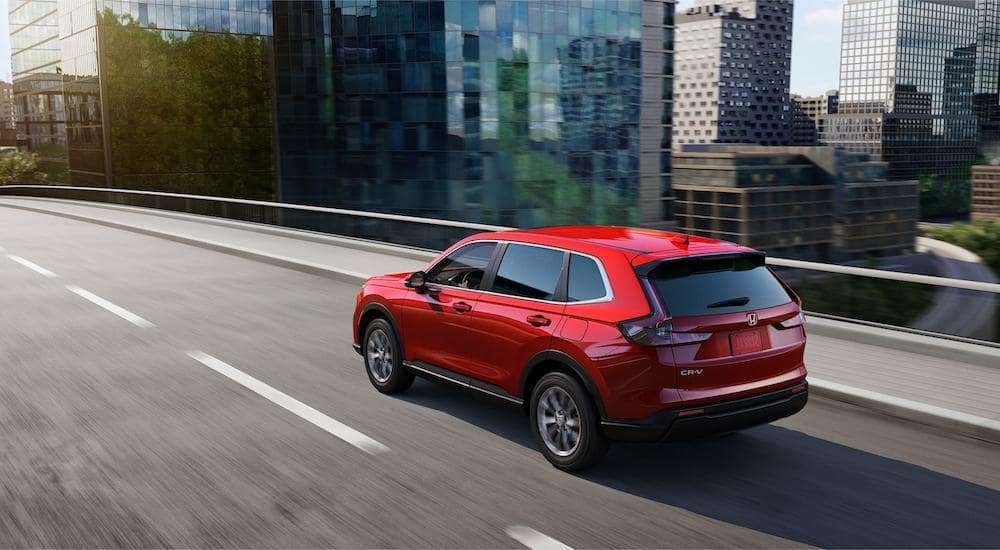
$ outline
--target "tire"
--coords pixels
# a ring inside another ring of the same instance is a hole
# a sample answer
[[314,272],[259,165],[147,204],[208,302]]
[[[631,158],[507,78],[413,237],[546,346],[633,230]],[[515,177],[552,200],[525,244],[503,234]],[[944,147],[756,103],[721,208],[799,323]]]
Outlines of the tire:
[[392,325],[384,319],[379,318],[374,320],[367,326],[362,343],[363,358],[366,372],[371,383],[379,392],[390,394],[401,392],[409,388],[414,380],[414,375],[402,366],[402,350]]
[[[600,427],[599,415],[591,397],[579,382],[571,376],[561,372],[552,372],[543,376],[533,388],[530,404],[530,417],[533,436],[543,455],[556,468],[566,471],[582,470],[597,464],[608,451],[608,443]],[[577,430],[572,430],[575,423]]]

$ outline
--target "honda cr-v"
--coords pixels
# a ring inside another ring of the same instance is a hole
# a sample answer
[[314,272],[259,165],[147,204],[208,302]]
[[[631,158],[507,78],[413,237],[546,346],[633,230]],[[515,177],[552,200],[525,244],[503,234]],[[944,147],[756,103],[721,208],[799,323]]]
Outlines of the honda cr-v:
[[801,410],[807,402],[806,368],[803,361],[806,338],[799,299],[765,264],[763,253],[732,243],[674,233],[615,227],[582,226],[510,231],[474,235],[455,244],[419,271],[374,277],[365,282],[357,300],[353,320],[355,349],[362,355],[368,377],[378,391],[390,394],[408,389],[417,375],[440,379],[524,406],[537,446],[552,464],[564,470],[585,469],[605,454],[609,440],[656,441],[730,432],[783,418]]

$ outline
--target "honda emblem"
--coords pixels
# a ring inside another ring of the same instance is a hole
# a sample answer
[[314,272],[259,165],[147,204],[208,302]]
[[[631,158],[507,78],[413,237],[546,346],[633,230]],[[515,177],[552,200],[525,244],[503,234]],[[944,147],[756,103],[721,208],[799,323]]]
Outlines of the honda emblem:
[[758,315],[755,313],[751,313],[747,314],[747,321],[749,326],[756,326],[758,322]]

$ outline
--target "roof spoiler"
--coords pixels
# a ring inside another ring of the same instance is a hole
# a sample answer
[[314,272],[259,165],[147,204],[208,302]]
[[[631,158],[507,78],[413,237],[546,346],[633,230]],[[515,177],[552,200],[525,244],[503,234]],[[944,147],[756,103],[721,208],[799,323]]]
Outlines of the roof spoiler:
[[679,256],[653,260],[640,265],[636,266],[635,271],[638,276],[645,278],[654,270],[667,263],[680,262],[695,262],[719,260],[744,258],[751,257],[759,258],[762,266],[767,255],[763,252],[754,250],[730,252],[689,256]]

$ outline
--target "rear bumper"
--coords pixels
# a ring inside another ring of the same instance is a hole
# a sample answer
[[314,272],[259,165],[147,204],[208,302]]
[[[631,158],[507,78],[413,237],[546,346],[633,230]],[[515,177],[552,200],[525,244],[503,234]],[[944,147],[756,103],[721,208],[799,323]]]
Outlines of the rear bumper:
[[647,442],[682,439],[734,431],[772,422],[796,413],[806,405],[808,398],[808,383],[803,381],[791,387],[754,396],[689,408],[663,410],[643,420],[602,419],[602,428],[609,439],[620,441]]

